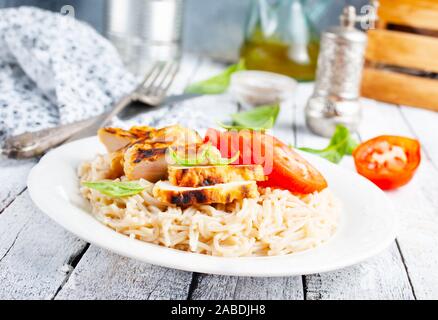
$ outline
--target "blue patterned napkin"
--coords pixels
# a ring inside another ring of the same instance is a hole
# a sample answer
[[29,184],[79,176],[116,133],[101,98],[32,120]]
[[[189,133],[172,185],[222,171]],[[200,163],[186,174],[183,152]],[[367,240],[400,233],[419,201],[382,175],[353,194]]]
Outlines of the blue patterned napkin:
[[132,90],[138,81],[126,71],[116,51],[110,43],[89,26],[70,17],[30,7],[0,9],[0,141],[8,135],[34,131],[49,127],[81,120],[101,113],[112,105],[118,99]]

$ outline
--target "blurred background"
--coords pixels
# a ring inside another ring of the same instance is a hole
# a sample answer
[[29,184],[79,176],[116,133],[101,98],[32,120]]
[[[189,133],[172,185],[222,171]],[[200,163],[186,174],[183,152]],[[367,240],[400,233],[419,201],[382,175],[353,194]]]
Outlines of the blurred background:
[[[207,56],[224,61],[235,61],[239,54],[239,49],[244,37],[244,29],[250,5],[252,0],[186,0],[184,8],[183,37],[182,35],[183,50]],[[74,6],[76,18],[87,22],[94,26],[101,33],[105,33],[105,8],[108,0],[0,0],[0,8],[20,6],[24,5],[35,6],[46,9],[59,12],[63,6],[70,5]],[[348,3],[359,8],[370,1],[367,0],[335,0],[330,2],[330,6],[324,14],[316,23],[316,28],[320,31],[332,25],[338,24],[338,18],[344,6]],[[322,0],[325,2],[330,0]]]

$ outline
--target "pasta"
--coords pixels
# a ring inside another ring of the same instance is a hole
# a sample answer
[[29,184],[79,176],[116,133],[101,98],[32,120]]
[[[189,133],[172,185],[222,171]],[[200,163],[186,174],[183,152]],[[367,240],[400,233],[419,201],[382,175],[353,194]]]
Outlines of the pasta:
[[[260,189],[260,197],[256,199],[247,199],[227,205],[201,205],[184,208],[168,206],[161,203],[152,196],[153,184],[145,180],[136,181],[146,189],[141,193],[127,198],[111,198],[86,187],[81,188],[82,195],[91,203],[93,215],[102,223],[118,232],[133,238],[171,248],[203,254],[227,257],[256,256],[272,256],[290,254],[311,249],[329,240],[336,231],[341,209],[340,203],[327,188],[321,192],[300,196],[294,195],[288,191],[280,190]],[[84,163],[79,169],[80,181],[97,181],[106,178],[109,167],[109,162],[106,156],[99,156],[93,161]]]

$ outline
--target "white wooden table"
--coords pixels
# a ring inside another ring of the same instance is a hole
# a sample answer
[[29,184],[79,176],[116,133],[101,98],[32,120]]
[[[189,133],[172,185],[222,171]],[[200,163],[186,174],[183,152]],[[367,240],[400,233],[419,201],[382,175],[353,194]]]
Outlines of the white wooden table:
[[[388,194],[395,205],[401,224],[397,240],[383,253],[361,264],[330,273],[298,277],[268,278],[252,278],[205,275],[168,269],[139,262],[122,257],[84,242],[55,224],[33,205],[26,189],[26,178],[35,161],[0,160],[0,299],[228,299],[438,299],[438,113],[401,106],[390,105],[369,100],[363,100],[363,120],[359,133],[359,139],[367,139],[380,134],[395,134],[417,137],[423,144],[423,161],[418,173],[408,186]],[[305,126],[303,109],[306,101],[312,90],[312,84],[302,84],[298,90],[296,108],[283,108],[274,132],[282,139],[297,146],[324,147],[328,140],[311,135]],[[186,57],[173,89],[174,93],[181,92],[188,83],[207,77],[218,72],[224,67],[196,57]],[[225,117],[235,111],[236,106],[201,105],[195,107],[213,116]],[[353,170],[352,158],[348,157],[340,164]],[[174,107],[170,107],[162,116],[167,116],[174,112]]]

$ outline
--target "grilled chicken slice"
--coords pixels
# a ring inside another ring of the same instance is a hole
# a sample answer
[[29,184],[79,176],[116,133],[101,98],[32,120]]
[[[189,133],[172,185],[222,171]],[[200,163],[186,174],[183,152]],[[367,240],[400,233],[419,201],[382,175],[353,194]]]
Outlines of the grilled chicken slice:
[[201,187],[227,183],[238,181],[265,181],[265,177],[263,167],[259,165],[231,165],[227,166],[209,166],[187,167],[169,166],[168,171],[168,177],[171,184],[175,186],[184,187]]
[[104,144],[106,148],[109,153],[114,152],[121,149],[125,147],[131,143],[139,139],[146,139],[150,136],[152,132],[157,131],[153,128],[149,127],[132,127],[129,131],[118,128],[103,128],[99,129],[98,134],[100,141]]
[[110,162],[111,173],[110,171],[109,173],[109,178],[112,179],[116,179],[122,177],[124,174],[124,169],[123,165],[124,161],[124,154],[125,153],[120,150],[116,151],[108,154],[108,158]]
[[[133,142],[123,149],[117,151],[118,155],[113,157],[115,162],[111,165],[115,170],[117,166],[116,164],[119,160],[123,167],[123,171],[129,180],[137,180],[142,178],[152,182],[167,178],[167,163],[165,157],[166,152],[169,147],[180,146],[184,146],[192,144],[199,144],[203,141],[196,131],[179,126],[172,126],[151,132],[147,139],[140,139]],[[120,159],[120,154],[124,155]]]
[[136,180],[143,179],[154,182],[167,177],[167,163],[165,157],[167,149],[170,145],[169,143],[150,143],[144,142],[142,143],[136,143],[129,147],[124,151],[123,164],[124,173],[129,180]]
[[126,147],[130,144],[140,141],[155,142],[188,144],[201,143],[202,139],[196,131],[178,125],[174,125],[160,129],[145,126],[141,127],[134,127],[129,130],[125,130],[118,128],[103,128],[99,129],[98,134],[99,139],[105,146],[110,153]]
[[156,130],[150,134],[152,135],[146,140],[150,142],[155,142],[168,143],[173,146],[181,145],[181,146],[193,144],[199,144],[203,142],[203,140],[200,136],[195,130],[183,127],[179,125],[171,126]]
[[256,181],[241,181],[224,184],[219,184],[212,186],[196,188],[181,187],[175,186],[166,181],[161,181],[156,183],[153,190],[154,197],[167,204],[179,206],[187,206],[199,204],[225,204],[230,203],[236,200],[241,200],[245,198],[255,198],[259,196]]

